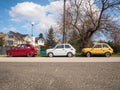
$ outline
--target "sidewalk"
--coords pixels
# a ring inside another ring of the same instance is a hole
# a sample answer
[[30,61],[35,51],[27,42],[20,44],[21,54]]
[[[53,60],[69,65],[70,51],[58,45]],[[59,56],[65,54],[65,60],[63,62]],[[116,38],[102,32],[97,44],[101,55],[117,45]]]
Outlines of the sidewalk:
[[70,58],[66,57],[51,57],[53,58],[47,57],[0,57],[0,62],[120,62],[120,57],[108,57],[110,58],[104,57],[92,57],[88,58],[84,57],[74,57]]

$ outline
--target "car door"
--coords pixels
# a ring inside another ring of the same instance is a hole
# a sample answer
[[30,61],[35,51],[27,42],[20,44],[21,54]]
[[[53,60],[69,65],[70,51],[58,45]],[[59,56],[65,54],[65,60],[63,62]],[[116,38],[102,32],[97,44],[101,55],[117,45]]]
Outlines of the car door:
[[53,53],[55,56],[62,56],[66,55],[65,52],[65,50],[64,45],[58,45],[54,48]]
[[97,44],[99,45],[95,45],[92,49],[93,50],[91,50],[93,54],[102,54],[103,52],[102,48],[103,48],[101,44]]
[[74,51],[73,47],[72,49],[70,45],[65,45],[65,48],[66,56],[68,52],[73,52]]
[[25,51],[26,53],[25,46],[26,45],[22,44],[21,47],[20,46],[18,53],[19,51],[19,56],[25,56]]
[[105,44],[103,44],[103,54],[109,51],[111,49]]
[[19,50],[21,46],[22,45],[18,45],[14,48],[13,53],[14,56],[19,56]]

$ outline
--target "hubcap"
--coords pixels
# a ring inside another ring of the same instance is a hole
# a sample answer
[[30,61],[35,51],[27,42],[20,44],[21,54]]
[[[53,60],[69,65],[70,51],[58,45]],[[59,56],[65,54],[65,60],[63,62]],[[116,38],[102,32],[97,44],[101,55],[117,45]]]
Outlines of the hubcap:
[[72,57],[72,53],[70,53],[69,52],[68,57]]
[[49,53],[49,57],[53,57],[53,54],[51,53]]
[[87,53],[87,57],[90,57],[92,55],[89,53]]
[[110,53],[106,53],[106,57],[109,57],[110,55]]

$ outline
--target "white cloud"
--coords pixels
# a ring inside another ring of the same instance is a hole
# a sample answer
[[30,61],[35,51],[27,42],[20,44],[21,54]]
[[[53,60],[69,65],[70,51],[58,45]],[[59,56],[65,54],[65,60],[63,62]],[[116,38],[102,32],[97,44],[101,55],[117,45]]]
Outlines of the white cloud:
[[11,20],[17,22],[21,22],[26,21],[30,22],[34,21],[35,23],[37,22],[36,26],[35,24],[36,29],[42,30],[45,31],[49,29],[51,25],[52,26],[55,27],[57,22],[58,19],[59,21],[59,14],[62,13],[62,6],[63,2],[61,1],[53,1],[55,2],[50,2],[50,4],[45,6],[42,6],[38,4],[32,2],[28,2],[18,3],[16,6],[12,7],[10,11],[9,12],[10,17],[11,15]]
[[2,29],[5,33],[6,30],[6,32],[11,31],[15,31],[17,29],[15,27],[11,26],[9,27],[5,27]]

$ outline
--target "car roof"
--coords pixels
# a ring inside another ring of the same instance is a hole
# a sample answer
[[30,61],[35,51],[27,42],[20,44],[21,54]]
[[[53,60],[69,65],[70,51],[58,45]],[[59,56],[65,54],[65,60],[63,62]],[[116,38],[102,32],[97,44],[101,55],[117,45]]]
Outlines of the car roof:
[[108,44],[106,43],[94,43],[97,44]]

